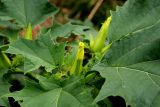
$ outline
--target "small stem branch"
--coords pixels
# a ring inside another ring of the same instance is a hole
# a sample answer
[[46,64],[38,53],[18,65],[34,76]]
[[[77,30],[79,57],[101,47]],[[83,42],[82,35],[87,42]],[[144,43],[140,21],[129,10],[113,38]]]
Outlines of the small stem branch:
[[90,13],[87,19],[89,20],[93,20],[92,19],[99,8],[102,4],[104,0],[98,0],[96,4]]

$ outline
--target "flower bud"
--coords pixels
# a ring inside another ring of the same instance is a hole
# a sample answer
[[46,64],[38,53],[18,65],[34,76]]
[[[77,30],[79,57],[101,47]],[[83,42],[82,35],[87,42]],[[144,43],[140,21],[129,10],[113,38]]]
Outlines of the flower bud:
[[70,73],[71,75],[75,73],[76,74],[80,74],[82,71],[82,67],[84,55],[84,44],[85,43],[81,42],[80,41],[78,49],[75,60],[71,68]]
[[103,24],[94,42],[94,43],[93,47],[91,47],[94,52],[96,52],[100,51],[104,48],[106,39],[107,38],[108,30],[109,25],[111,20],[111,15]]
[[26,29],[24,38],[30,40],[32,40],[32,27],[30,22],[29,25],[27,27],[27,29]]

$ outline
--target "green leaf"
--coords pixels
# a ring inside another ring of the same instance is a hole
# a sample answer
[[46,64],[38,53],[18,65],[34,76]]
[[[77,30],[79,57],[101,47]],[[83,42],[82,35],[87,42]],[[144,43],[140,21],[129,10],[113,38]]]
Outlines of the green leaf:
[[15,24],[8,21],[0,20],[0,26],[3,27],[7,28],[18,29],[18,26]]
[[8,52],[14,54],[21,54],[26,58],[26,62],[23,62],[27,65],[24,65],[24,71],[27,72],[32,71],[36,69],[41,66],[44,66],[48,72],[52,72],[50,71],[58,66],[61,66],[63,64],[64,58],[65,44],[54,44],[54,43],[51,39],[49,34],[47,34],[40,38],[40,39],[33,41],[21,39],[10,45],[8,50],[5,52]]
[[10,43],[14,43],[19,37],[18,32],[20,31],[18,29],[14,30],[16,29],[12,29],[8,28],[10,29],[5,29],[1,31],[0,30],[0,35],[4,36],[2,37],[7,37],[8,38]]
[[113,42],[113,43],[110,49],[107,53],[105,57],[107,63],[113,66],[124,66],[133,64],[142,62],[155,60],[160,59],[160,53],[159,55],[160,49],[160,29],[159,31],[160,23],[160,19],[158,22],[151,27],[146,29],[141,30],[137,32],[130,34],[124,38],[120,40]]
[[11,64],[12,68],[15,68],[20,70],[21,71],[25,70],[24,69],[24,57],[21,55],[16,55],[16,56],[12,58],[12,63]]
[[64,25],[58,25],[58,24],[54,26],[51,28],[51,32],[52,36],[54,39],[58,37],[69,37],[72,33],[76,35],[82,35],[89,36],[89,34],[95,34],[96,31],[95,31],[91,28],[87,26],[80,25],[76,25],[71,23],[68,23]]
[[160,29],[159,31],[160,26],[160,22],[159,18],[160,16],[158,13],[160,10],[160,1],[156,0],[153,3],[149,0],[129,0],[124,6],[120,8],[115,12],[112,13],[112,20],[111,24],[109,28],[109,34],[110,42],[112,42],[112,45],[102,61],[101,64],[96,65],[93,69],[99,71],[102,77],[106,79],[104,84],[95,100],[97,102],[109,96],[122,96],[125,100],[127,105],[131,105],[131,107],[159,107],[160,105],[159,101],[160,97],[160,75],[159,71],[160,67]]
[[24,101],[19,104],[23,107],[32,107],[30,106],[39,107],[39,106],[46,107],[65,107],[63,106],[70,107],[96,107],[96,104],[92,104],[92,100],[93,100],[87,88],[85,88],[81,82],[81,79],[76,78],[67,80],[62,83],[64,85],[61,87],[55,83],[57,82],[52,78],[47,79],[43,77],[38,77],[39,81],[39,85],[38,83],[27,82],[26,87],[21,91],[15,92],[7,95],[7,96],[11,96],[15,98],[15,100],[22,100]]
[[9,59],[6,54],[2,51],[1,50],[0,48],[0,68],[10,68],[8,67],[12,64],[11,63]]
[[69,46],[73,47],[72,48],[71,52],[68,52],[66,53],[64,62],[67,67],[68,67],[72,66],[75,60],[78,49],[78,43],[73,44],[69,45]]
[[20,26],[24,27],[28,27],[27,26],[30,22],[33,26],[42,22],[47,18],[50,16],[54,15],[57,11],[58,9],[50,4],[49,3],[47,0],[2,0],[3,5],[1,6],[3,6],[1,11],[2,11],[1,13],[5,14],[5,15],[13,18],[17,20],[16,21],[20,24]]
[[4,69],[0,68],[0,106],[2,106],[9,107],[9,103],[7,98],[2,98],[3,95],[4,97],[4,95],[9,93],[9,89],[10,85],[6,82],[3,80],[3,74],[7,72],[7,69],[2,68]]
[[9,107],[9,103],[7,98],[2,98],[3,95],[4,97],[4,95],[9,93],[9,84],[4,82],[2,83],[0,79],[0,106],[2,106]]
[[121,38],[131,33],[132,33],[143,30],[148,28],[155,24],[160,18],[160,13],[159,15],[160,9],[160,4],[159,0],[154,0],[154,2],[151,0],[127,0],[123,7],[117,7],[116,11],[115,12],[111,12],[112,18],[112,20],[109,29],[109,34],[108,34],[110,42],[112,42]]
[[2,47],[4,46],[4,38],[0,36],[0,50],[1,48]]
[[9,103],[7,98],[2,98],[2,96],[9,93],[9,89],[10,85],[5,81],[4,82],[3,76],[8,70],[9,64],[8,63],[8,59],[5,57],[7,57],[0,49],[0,106],[2,106],[9,107]]
[[[96,98],[95,100],[96,102],[102,100],[107,97],[110,96],[121,96],[126,100],[126,104],[129,105],[131,105],[133,107],[159,107],[160,105],[159,101],[160,93],[160,86],[159,82],[160,80],[160,76],[152,73],[150,72],[156,72],[158,73],[157,69],[154,69],[152,66],[152,71],[147,71],[147,69],[142,69],[126,67],[108,67],[98,66],[94,69],[97,70],[98,70],[102,76],[103,77],[106,79],[104,84],[101,89],[99,94]],[[151,66],[150,63],[152,64],[156,62],[150,62],[145,64],[147,66]],[[160,69],[160,67],[158,66],[156,66],[156,68]],[[158,61],[157,64],[159,65],[160,63],[160,61]]]

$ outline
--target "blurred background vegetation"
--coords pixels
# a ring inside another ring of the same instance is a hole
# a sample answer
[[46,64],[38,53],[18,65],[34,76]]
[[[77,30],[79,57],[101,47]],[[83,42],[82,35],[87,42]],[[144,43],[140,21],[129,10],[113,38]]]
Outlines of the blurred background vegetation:
[[54,5],[55,5],[60,8],[60,10],[56,17],[56,18],[59,22],[64,24],[65,23],[69,21],[77,22],[80,21],[88,23],[95,25],[94,26],[99,28],[104,21],[105,20],[106,20],[109,15],[110,17],[110,10],[113,10],[113,12],[116,8],[116,6],[122,6],[125,2],[127,0],[48,0]]

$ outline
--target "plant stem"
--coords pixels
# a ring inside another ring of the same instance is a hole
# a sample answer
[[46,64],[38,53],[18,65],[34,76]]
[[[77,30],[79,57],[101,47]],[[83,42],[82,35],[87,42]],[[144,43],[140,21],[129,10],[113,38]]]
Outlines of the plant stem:
[[98,0],[96,4],[90,13],[87,19],[89,20],[93,20],[92,19],[99,8],[103,2],[105,0]]

